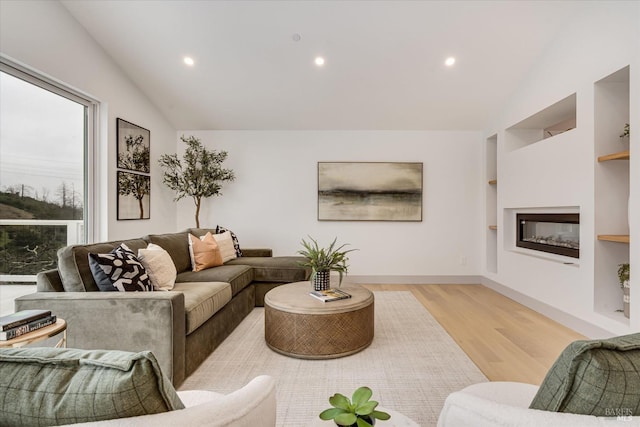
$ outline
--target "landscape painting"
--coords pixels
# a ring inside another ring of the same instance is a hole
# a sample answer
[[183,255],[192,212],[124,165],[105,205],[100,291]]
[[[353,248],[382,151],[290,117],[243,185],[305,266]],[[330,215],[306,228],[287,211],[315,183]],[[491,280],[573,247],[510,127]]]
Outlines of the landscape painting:
[[318,162],[318,220],[325,221],[422,221],[423,163],[383,162]]

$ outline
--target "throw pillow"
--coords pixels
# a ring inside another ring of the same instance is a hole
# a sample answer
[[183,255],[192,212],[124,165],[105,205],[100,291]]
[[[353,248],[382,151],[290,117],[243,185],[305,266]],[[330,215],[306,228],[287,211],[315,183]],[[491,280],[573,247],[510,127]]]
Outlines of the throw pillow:
[[237,258],[238,257],[242,257],[243,255],[242,251],[241,251],[238,239],[235,233],[219,225],[216,226],[215,234],[221,234],[228,231],[231,235]]
[[582,340],[573,342],[561,354],[549,371],[530,405],[530,408],[550,411],[611,417],[622,416],[640,416],[640,333],[603,340]]
[[230,231],[226,231],[226,232],[219,234],[213,236],[220,249],[221,256],[224,263],[232,259],[237,258],[236,252],[233,243]]
[[165,412],[185,408],[174,388],[161,371],[157,361],[151,352],[132,353],[121,351],[63,349],[51,348],[3,349],[0,353],[0,426],[48,426],[72,424],[138,416]]
[[173,261],[169,253],[160,246],[152,243],[149,243],[146,249],[138,249],[138,258],[147,271],[154,290],[161,290],[168,291],[173,289],[177,275],[177,271]]
[[124,292],[143,291],[152,291],[153,288],[149,280],[149,277],[144,267],[140,262],[135,255],[125,244],[121,244],[108,254],[101,254],[89,253],[88,255],[90,268],[95,281],[100,291],[120,291]]
[[223,264],[222,257],[218,245],[210,232],[200,238],[199,238],[189,233],[188,237],[189,241],[189,249],[193,271],[200,271],[209,268],[221,265]]

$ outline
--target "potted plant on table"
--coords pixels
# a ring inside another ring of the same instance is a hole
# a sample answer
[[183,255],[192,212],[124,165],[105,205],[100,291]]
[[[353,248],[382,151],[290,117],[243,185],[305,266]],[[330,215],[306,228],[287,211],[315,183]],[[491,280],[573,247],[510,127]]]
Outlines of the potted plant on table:
[[333,407],[320,412],[319,417],[323,420],[333,420],[337,426],[362,427],[372,427],[375,423],[375,419],[386,420],[390,419],[390,415],[385,412],[375,410],[379,402],[370,400],[372,396],[372,390],[367,387],[359,387],[353,394],[351,400],[338,392],[329,398],[329,402]]
[[630,305],[629,307],[630,299],[630,263],[623,263],[618,265],[618,270],[617,272],[620,285],[623,289],[624,293],[624,316],[629,319],[630,315]]
[[316,240],[309,236],[311,242],[307,242],[303,238],[301,244],[305,248],[297,253],[308,259],[300,265],[312,269],[310,280],[314,286],[314,290],[325,290],[330,288],[330,272],[334,271],[338,272],[340,277],[339,282],[340,287],[344,275],[348,272],[347,253],[357,250],[355,249],[343,250],[343,248],[349,244],[344,244],[336,248],[337,236],[334,240],[327,248],[321,248]]

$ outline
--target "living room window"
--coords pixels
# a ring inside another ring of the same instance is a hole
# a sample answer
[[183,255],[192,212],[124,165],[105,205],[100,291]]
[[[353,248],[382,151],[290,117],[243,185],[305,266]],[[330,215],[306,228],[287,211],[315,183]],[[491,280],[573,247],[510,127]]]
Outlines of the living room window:
[[97,102],[71,89],[0,57],[0,284],[16,282],[33,282],[37,272],[55,267],[57,249],[70,244],[83,243],[92,239],[94,203],[92,198],[94,137]]

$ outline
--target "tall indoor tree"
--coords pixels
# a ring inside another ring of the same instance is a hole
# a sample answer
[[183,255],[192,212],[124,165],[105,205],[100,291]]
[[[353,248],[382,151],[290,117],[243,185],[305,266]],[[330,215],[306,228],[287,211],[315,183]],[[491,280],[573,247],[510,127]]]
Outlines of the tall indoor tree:
[[182,135],[181,140],[188,145],[181,161],[176,154],[165,154],[160,157],[159,164],[164,170],[163,181],[168,187],[176,192],[175,202],[187,196],[192,198],[196,207],[195,215],[196,227],[200,227],[199,217],[202,199],[221,195],[222,183],[235,180],[234,172],[230,169],[223,168],[222,164],[226,159],[228,155],[226,151],[207,150],[198,138],[192,136],[186,137]]

